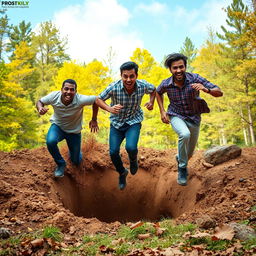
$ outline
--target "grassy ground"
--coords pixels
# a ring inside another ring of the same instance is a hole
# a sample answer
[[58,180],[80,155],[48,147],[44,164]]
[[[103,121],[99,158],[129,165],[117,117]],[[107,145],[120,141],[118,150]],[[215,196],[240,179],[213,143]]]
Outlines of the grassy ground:
[[194,225],[190,224],[178,225],[174,225],[171,220],[166,219],[158,223],[140,222],[128,225],[121,225],[117,231],[108,233],[100,233],[93,235],[85,235],[81,238],[76,238],[76,243],[69,244],[65,241],[64,236],[58,228],[50,226],[38,231],[17,236],[13,236],[8,239],[0,239],[0,255],[86,255],[90,256],[99,255],[188,255],[255,255],[256,249],[256,238],[249,239],[245,243],[235,239],[218,239],[213,236],[213,230],[201,231]]

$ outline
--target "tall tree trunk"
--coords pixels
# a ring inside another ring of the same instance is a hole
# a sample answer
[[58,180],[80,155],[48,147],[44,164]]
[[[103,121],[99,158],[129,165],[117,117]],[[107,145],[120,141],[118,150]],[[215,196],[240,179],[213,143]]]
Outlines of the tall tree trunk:
[[225,135],[224,129],[224,125],[223,124],[220,132],[221,134],[221,145],[226,145],[227,143],[227,139]]
[[245,127],[243,127],[243,132],[245,144],[247,147],[249,144],[247,136],[247,132]]
[[239,111],[240,113],[242,126],[243,128],[244,141],[246,146],[248,146],[250,143],[248,133],[249,131],[247,129],[247,122],[246,124],[244,120],[245,120],[243,112],[241,107],[240,106],[240,111]]
[[249,104],[247,104],[248,115],[249,123],[249,129],[250,133],[251,141],[254,146],[255,143],[255,137],[253,127],[253,122],[252,118],[251,109]]

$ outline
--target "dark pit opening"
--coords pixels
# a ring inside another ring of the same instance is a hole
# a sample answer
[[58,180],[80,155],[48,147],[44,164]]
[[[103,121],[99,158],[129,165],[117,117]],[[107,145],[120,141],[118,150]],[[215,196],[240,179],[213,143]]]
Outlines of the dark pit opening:
[[189,186],[183,187],[179,186],[176,181],[177,172],[161,168],[149,170],[139,169],[138,173],[133,177],[130,173],[127,177],[127,186],[122,192],[118,188],[118,175],[115,171],[107,169],[102,169],[87,171],[79,171],[75,170],[55,182],[55,189],[59,197],[65,208],[69,209],[74,215],[89,218],[96,218],[101,221],[108,222],[118,221],[122,222],[143,220],[156,221],[166,217],[171,218],[175,218],[194,207],[196,200],[196,193],[199,188],[197,182],[191,180]]

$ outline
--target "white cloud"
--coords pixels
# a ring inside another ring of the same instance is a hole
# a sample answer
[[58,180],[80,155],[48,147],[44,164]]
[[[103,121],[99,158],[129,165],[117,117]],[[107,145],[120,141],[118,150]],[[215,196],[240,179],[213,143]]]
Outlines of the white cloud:
[[155,15],[161,15],[165,13],[167,8],[168,7],[164,4],[157,2],[153,2],[153,3],[149,5],[147,4],[142,3],[137,6],[136,9],[139,11],[143,11],[150,14]]
[[223,9],[229,5],[233,1],[229,0],[212,0],[204,3],[200,8],[194,9],[185,9],[184,7],[178,6],[172,13],[175,23],[180,23],[183,27],[187,27],[191,33],[206,33],[209,27],[216,31],[220,31],[220,26],[226,24],[225,20],[226,18],[226,14]]
[[216,31],[220,31],[221,29],[220,30],[221,25],[225,25],[226,23],[226,13],[225,13],[223,8],[228,6],[229,5],[231,1],[219,1],[214,0],[210,1],[207,1],[202,7],[198,16],[198,20],[193,27],[193,31],[198,32],[205,32],[207,31],[209,26],[215,30]]
[[114,65],[120,66],[122,62],[127,61],[136,47],[143,47],[143,43],[136,31],[130,31],[128,26],[131,16],[128,10],[117,2],[117,0],[85,0],[83,4],[70,6],[55,13],[54,22],[59,29],[62,36],[68,36],[69,46],[68,53],[70,54],[72,59],[88,63],[94,59],[102,60],[106,58],[110,46],[116,54],[116,57]]

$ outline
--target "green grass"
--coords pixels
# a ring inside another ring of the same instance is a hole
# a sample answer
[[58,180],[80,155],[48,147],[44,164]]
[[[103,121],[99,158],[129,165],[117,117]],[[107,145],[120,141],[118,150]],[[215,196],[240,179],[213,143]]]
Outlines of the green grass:
[[[146,248],[159,249],[159,250],[174,246],[185,252],[197,245],[202,245],[204,249],[216,253],[219,251],[224,251],[237,241],[235,240],[230,241],[226,240],[212,240],[211,237],[191,238],[184,238],[185,233],[193,234],[197,227],[192,224],[174,225],[171,220],[166,219],[158,223],[157,227],[162,229],[165,231],[160,235],[156,235],[156,224],[147,222],[136,228],[132,229],[128,226],[122,224],[115,233],[106,234],[104,233],[100,233],[93,235],[84,235],[81,239],[77,238],[80,242],[78,246],[70,245],[69,247],[56,250],[49,248],[46,255],[76,256],[85,255],[90,256],[111,254],[112,255],[126,255],[135,249],[142,250]],[[21,249],[21,242],[27,239],[31,241],[36,238],[50,238],[58,242],[63,241],[63,235],[58,227],[48,226],[42,230],[24,235],[10,238],[6,240],[0,240],[0,256],[7,256],[12,255],[20,249]],[[236,256],[243,255],[244,250],[252,250],[256,248],[256,238],[253,238],[245,242],[241,242],[243,247],[240,251],[236,252]],[[138,239],[140,234],[150,234],[150,237],[142,240]]]
[[225,240],[211,240],[211,238],[209,237],[203,237],[201,238],[190,238],[187,245],[191,246],[196,245],[200,245],[202,244],[206,245],[206,249],[212,251],[219,251],[226,250],[228,248],[231,243],[231,241]]
[[63,236],[63,235],[60,230],[59,228],[52,226],[48,226],[43,229],[41,237],[44,238],[50,238],[56,241],[60,242],[62,240]]
[[254,212],[256,211],[256,205],[255,205],[251,207],[251,211]]
[[249,250],[256,249],[256,238],[254,238],[256,237],[252,238],[246,241],[242,242],[243,247],[247,250]]

